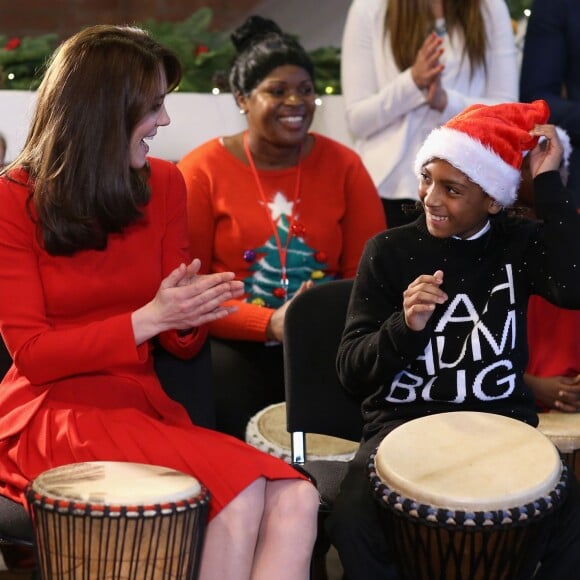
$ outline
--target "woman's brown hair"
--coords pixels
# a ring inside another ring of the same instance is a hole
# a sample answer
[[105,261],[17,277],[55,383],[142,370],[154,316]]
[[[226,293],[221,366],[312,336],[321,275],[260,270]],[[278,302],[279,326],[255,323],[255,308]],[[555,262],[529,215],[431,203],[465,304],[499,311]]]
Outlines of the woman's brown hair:
[[31,189],[31,202],[37,214],[41,240],[47,252],[54,255],[70,255],[82,249],[105,249],[109,233],[119,232],[142,216],[141,207],[150,200],[146,171],[131,169],[129,158],[130,138],[135,127],[158,100],[162,75],[166,76],[168,92],[174,89],[181,79],[181,65],[173,53],[153,40],[141,29],[122,26],[97,25],[87,28],[67,40],[55,51],[37,94],[37,105],[23,150],[10,166],[26,169]]
[[[391,47],[396,64],[401,71],[405,70],[413,65],[418,51],[429,33],[434,30],[435,20],[432,13],[429,0],[389,0],[385,20],[385,32],[389,33]],[[481,12],[481,0],[443,0],[446,27],[452,42],[454,33],[460,32],[464,43],[464,56],[468,57],[472,74],[479,65],[485,67],[486,33],[483,18]]]

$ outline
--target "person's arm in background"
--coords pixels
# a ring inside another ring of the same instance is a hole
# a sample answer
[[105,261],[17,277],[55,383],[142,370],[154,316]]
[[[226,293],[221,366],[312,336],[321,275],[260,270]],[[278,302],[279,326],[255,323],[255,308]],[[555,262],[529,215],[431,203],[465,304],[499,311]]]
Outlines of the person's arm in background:
[[385,10],[377,10],[367,1],[355,1],[351,5],[347,17],[342,40],[341,65],[341,82],[345,105],[347,122],[350,130],[357,139],[367,138],[373,134],[396,122],[415,108],[426,104],[425,94],[415,83],[410,68],[399,73],[384,86],[380,86],[379,78],[382,73],[378,69],[381,60],[379,52],[382,48],[384,41],[383,23]]
[[543,377],[526,373],[524,376],[525,383],[533,390],[536,401],[547,410],[554,409],[563,412],[576,412],[580,411],[580,374],[573,377],[561,376]]
[[504,0],[487,0],[482,3],[482,14],[485,25],[487,40],[487,47],[485,55],[486,63],[486,90],[483,96],[471,96],[460,93],[451,86],[443,86],[447,93],[447,106],[444,112],[445,118],[451,118],[468,106],[478,103],[490,105],[505,102],[514,102],[518,100],[518,83],[517,50],[510,15]]
[[539,296],[531,295],[528,305],[527,327],[529,356],[524,380],[534,393],[537,404],[543,410],[555,409],[564,412],[580,412],[580,310],[570,310],[557,307]]

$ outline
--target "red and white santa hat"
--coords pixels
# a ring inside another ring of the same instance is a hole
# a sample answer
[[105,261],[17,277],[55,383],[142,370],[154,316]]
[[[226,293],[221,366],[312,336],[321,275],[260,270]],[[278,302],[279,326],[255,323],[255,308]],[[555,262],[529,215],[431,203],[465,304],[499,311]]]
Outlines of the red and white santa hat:
[[529,132],[537,124],[547,123],[550,114],[549,107],[544,100],[537,100],[531,103],[507,103],[489,106],[478,104],[469,107],[451,119],[447,123],[431,132],[419,150],[415,162],[415,172],[419,176],[424,165],[435,158],[447,161],[465,174],[474,182],[481,186],[484,191],[503,206],[514,204],[521,179],[521,168],[524,152],[531,150],[538,143],[538,137],[531,136]]

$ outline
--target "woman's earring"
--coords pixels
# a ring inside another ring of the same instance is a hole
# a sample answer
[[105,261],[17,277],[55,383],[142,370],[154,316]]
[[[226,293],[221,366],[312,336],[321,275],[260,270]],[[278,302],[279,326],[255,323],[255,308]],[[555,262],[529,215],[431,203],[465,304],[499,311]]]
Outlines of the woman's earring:
[[245,109],[241,108],[239,109],[239,113],[243,115],[247,114],[247,111]]

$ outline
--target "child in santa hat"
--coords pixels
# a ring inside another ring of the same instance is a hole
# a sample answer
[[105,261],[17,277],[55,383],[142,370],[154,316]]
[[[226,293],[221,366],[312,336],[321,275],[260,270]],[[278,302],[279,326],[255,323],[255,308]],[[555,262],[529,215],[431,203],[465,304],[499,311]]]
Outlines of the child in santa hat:
[[[559,172],[563,149],[554,126],[546,124],[550,113],[545,101],[489,106],[473,105],[430,134],[417,154],[415,166],[419,181],[419,195],[424,212],[414,223],[387,231],[369,240],[359,266],[336,364],[345,389],[362,398],[365,426],[360,449],[351,464],[328,522],[328,532],[340,555],[348,580],[382,580],[401,577],[394,563],[392,539],[385,536],[381,519],[385,515],[371,493],[366,467],[370,454],[390,431],[408,420],[443,412],[468,410],[504,415],[537,426],[534,398],[523,377],[527,361],[526,314],[529,295],[538,294],[560,307],[580,309],[580,225],[571,194],[563,187]],[[577,579],[580,568],[580,495],[574,479],[563,508],[553,517],[548,516],[536,554],[529,560],[523,578],[531,577],[539,564],[535,579]],[[523,153],[528,151],[534,182],[536,210],[541,222],[508,216],[504,209],[515,202],[520,182]]]

